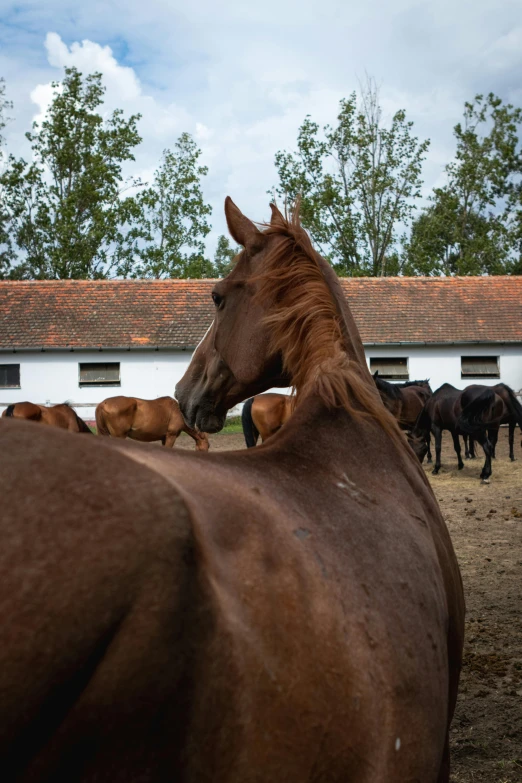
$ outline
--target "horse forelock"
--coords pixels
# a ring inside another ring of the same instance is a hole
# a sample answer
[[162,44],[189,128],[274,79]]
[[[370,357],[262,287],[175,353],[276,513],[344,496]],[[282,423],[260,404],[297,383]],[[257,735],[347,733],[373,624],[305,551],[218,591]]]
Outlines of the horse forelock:
[[345,324],[334,294],[326,280],[323,265],[328,263],[314,250],[309,236],[300,223],[298,202],[289,215],[278,215],[272,223],[263,225],[265,237],[273,238],[272,245],[266,252],[261,271],[256,277],[260,285],[259,299],[271,302],[271,311],[264,321],[270,326],[272,349],[282,355],[284,368],[297,392],[297,401],[311,393],[317,394],[328,408],[342,407],[352,415],[370,417],[378,421],[388,432],[402,439],[398,426],[393,418],[383,405],[365,366],[349,358],[344,346]]

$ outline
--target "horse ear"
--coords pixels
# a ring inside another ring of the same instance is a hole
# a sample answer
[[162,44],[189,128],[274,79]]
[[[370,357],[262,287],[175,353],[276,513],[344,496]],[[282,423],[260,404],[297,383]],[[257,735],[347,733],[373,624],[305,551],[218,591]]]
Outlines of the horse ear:
[[374,378],[378,377],[378,375],[379,371],[377,369],[373,375]]
[[271,214],[271,218],[270,223],[272,226],[281,225],[285,223],[284,218],[282,214],[278,208],[275,203],[270,203]]
[[225,200],[225,214],[229,231],[233,239],[250,252],[258,252],[263,246],[266,239],[261,231],[255,226],[253,222],[246,218],[228,195]]

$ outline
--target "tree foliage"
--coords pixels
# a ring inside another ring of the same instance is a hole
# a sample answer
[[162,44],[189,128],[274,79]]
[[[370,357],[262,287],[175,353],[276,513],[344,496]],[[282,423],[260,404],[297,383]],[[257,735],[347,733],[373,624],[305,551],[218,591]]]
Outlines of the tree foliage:
[[[1,182],[0,183],[0,278],[5,277],[11,266],[14,257],[12,241],[10,233],[10,226],[9,215],[5,206],[5,199]],[[3,131],[8,121],[7,113],[12,107],[12,103],[6,97],[6,89],[5,80],[0,78],[0,176],[3,168],[4,156],[4,142]]]
[[213,277],[214,271],[212,263],[205,258],[205,238],[211,229],[208,220],[212,210],[204,201],[201,180],[207,173],[207,167],[199,165],[201,151],[188,133],[183,133],[176,142],[174,151],[165,150],[160,166],[155,173],[152,185],[141,190],[136,197],[136,212],[133,218],[133,225],[127,236],[127,241],[132,248],[118,271],[125,276],[161,278],[165,277],[186,278]]
[[33,131],[26,134],[32,147],[33,163],[10,156],[1,180],[6,210],[9,214],[11,237],[18,250],[18,265],[12,269],[12,276],[38,278],[97,278],[106,276],[122,262],[124,224],[134,215],[134,199],[122,195],[126,188],[137,184],[133,181],[122,182],[122,164],[134,159],[133,150],[141,141],[137,128],[138,114],[125,119],[121,110],[116,110],[105,121],[98,110],[103,102],[104,89],[101,74],[95,73],[84,78],[75,68],[66,68],[63,83],[53,83],[54,93],[52,102],[41,125],[33,124]]
[[357,275],[383,275],[396,272],[396,245],[399,232],[410,222],[417,198],[421,195],[421,169],[429,144],[428,140],[421,142],[412,134],[413,123],[407,121],[405,110],[396,111],[388,127],[384,126],[377,88],[374,83],[368,81],[358,102],[356,92],[341,102],[336,127],[325,126],[322,135],[317,124],[308,116],[299,130],[296,153],[278,152],[275,159],[280,181],[275,193],[284,198],[294,199],[300,194],[302,221],[322,251],[340,274]]
[[214,272],[216,277],[222,278],[229,274],[233,266],[233,260],[242,250],[240,246],[232,247],[228,238],[223,235],[219,235],[214,258]]
[[522,119],[522,110],[503,103],[497,96],[490,94],[486,97],[477,94],[473,102],[465,104],[464,122],[455,125],[454,134],[457,142],[455,159],[446,167],[447,185],[434,190],[429,205],[414,223],[410,240],[406,246],[406,271],[410,273],[463,275],[522,273],[520,247],[522,238],[520,217],[521,211],[520,175],[522,171],[522,163],[517,132]]

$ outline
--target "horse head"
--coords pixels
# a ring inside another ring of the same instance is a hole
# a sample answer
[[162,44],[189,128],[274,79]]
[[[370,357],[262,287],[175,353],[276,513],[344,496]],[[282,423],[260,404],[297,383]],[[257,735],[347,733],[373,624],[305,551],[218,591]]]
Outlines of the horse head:
[[[225,279],[216,282],[211,293],[215,308],[214,321],[196,350],[188,370],[176,387],[175,395],[185,420],[189,425],[206,432],[217,432],[223,427],[228,410],[241,401],[275,386],[289,386],[288,377],[284,377],[281,355],[271,349],[269,326],[265,323],[270,304],[259,295],[263,282],[264,261],[278,240],[277,232],[261,231],[245,216],[228,196],[225,202],[225,213],[230,234],[245,249],[236,257],[233,269]],[[283,221],[282,214],[272,205],[272,228]]]

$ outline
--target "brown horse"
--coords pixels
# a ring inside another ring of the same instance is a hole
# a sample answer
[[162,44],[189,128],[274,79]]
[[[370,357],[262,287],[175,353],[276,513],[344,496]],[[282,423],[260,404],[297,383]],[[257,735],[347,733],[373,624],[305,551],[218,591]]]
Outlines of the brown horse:
[[172,397],[166,396],[151,400],[122,396],[114,396],[106,399],[97,405],[95,413],[98,434],[122,439],[129,438],[134,440],[148,442],[161,441],[165,446],[172,448],[182,431],[186,432],[196,442],[196,451],[209,451],[209,443],[207,435],[187,426],[180,412],[178,404]]
[[[0,763],[5,781],[73,780],[77,783],[211,783],[345,783],[448,782],[448,730],[456,699],[462,649],[464,606],[459,571],[445,524],[422,470],[378,396],[365,362],[361,341],[334,271],[315,253],[296,216],[288,222],[275,209],[272,225],[261,232],[227,199],[226,214],[233,238],[245,247],[228,278],[215,284],[216,318],[177,389],[181,410],[192,427],[216,432],[232,405],[277,385],[297,387],[296,412],[280,431],[257,449],[203,455],[107,439],[68,439],[60,431],[1,422],[0,491],[2,498],[0,565]],[[340,434],[338,449],[331,450],[331,440]]]
[[[427,402],[433,393],[428,380],[418,380],[393,384],[379,377],[377,371],[373,376],[376,385],[384,404],[390,412],[397,420],[400,428],[406,432],[411,446],[416,450],[411,436],[419,416]],[[425,436],[427,458],[428,464],[432,461],[430,432],[428,431]]]
[[278,431],[291,416],[295,406],[295,397],[290,395],[271,393],[265,393],[248,399],[244,404],[241,417],[244,436],[247,448],[255,447],[260,436],[263,443]]
[[[267,393],[251,398],[244,403],[242,414],[242,423],[246,444],[248,448],[255,446],[260,435],[263,442],[269,437],[276,433],[292,414],[295,407],[295,396],[272,393]],[[414,427],[417,419],[432,391],[428,381],[413,381],[401,384],[392,384],[382,379],[375,373],[373,378],[383,402],[392,415],[396,418],[401,429],[410,432]],[[431,462],[430,437],[428,432],[427,438],[428,452],[428,462]]]
[[27,401],[9,405],[3,412],[2,417],[32,421],[61,428],[71,432],[92,433],[86,422],[81,419],[70,405],[66,403],[54,405],[49,407],[32,403]]

